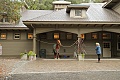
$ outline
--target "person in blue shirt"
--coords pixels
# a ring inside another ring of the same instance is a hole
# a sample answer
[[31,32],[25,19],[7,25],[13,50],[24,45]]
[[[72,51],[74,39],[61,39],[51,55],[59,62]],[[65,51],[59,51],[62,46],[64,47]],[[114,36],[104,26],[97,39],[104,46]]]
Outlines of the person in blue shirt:
[[100,44],[98,43],[96,43],[96,48],[95,48],[97,56],[98,56],[98,64],[100,61],[101,49]]

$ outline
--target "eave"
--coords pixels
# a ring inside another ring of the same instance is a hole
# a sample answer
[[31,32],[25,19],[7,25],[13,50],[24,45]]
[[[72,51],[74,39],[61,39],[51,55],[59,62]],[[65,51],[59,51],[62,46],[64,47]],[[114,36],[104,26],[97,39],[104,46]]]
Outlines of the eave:
[[119,22],[115,21],[117,22],[109,21],[24,21],[22,22],[26,25],[37,24],[120,24],[120,20]]

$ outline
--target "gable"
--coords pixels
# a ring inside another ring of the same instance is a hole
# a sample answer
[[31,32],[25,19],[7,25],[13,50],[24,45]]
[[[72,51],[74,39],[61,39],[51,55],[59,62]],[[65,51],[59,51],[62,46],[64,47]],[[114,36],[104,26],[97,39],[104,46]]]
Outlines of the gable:
[[106,3],[103,7],[106,8],[111,9],[119,3],[120,3],[120,0],[110,0],[110,1]]

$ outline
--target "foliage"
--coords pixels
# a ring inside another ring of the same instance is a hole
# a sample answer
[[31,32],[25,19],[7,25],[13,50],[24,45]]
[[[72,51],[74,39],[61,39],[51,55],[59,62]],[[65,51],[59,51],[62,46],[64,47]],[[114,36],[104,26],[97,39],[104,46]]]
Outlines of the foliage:
[[[0,0],[0,7],[1,5],[0,10],[0,18],[4,18],[2,17],[7,16],[8,20],[11,19],[9,20],[13,20],[10,22],[18,22],[19,21],[21,16],[20,13],[20,8],[23,6],[24,2],[25,1],[29,7],[29,9],[34,10],[52,10],[53,9],[53,5],[52,2],[55,1],[59,1],[57,0]],[[89,1],[96,2],[101,2],[101,0],[66,0],[64,1],[69,1],[73,4],[77,4],[91,2]]]
[[28,53],[25,53],[21,52],[20,55],[21,57],[26,54]]
[[20,19],[21,15],[20,14],[20,9],[22,5],[22,3],[17,0],[12,1],[14,0],[0,0],[0,7],[1,5],[0,10],[0,15],[4,13],[6,13],[6,17],[7,15],[8,19],[11,19],[16,22]]
[[[36,1],[32,0],[25,0],[28,5],[29,5],[29,9],[36,10],[49,10],[53,9],[53,7],[52,2],[55,1],[59,1],[57,0],[34,0]],[[87,3],[91,1],[91,2],[98,3],[96,2],[101,2],[103,0],[66,0],[64,1],[69,1],[73,4]]]
[[53,0],[34,0],[36,1],[32,0],[25,0],[28,5],[29,5],[29,9],[36,10],[49,10],[53,8],[52,4]]
[[28,54],[28,56],[36,56],[36,55],[33,51],[29,51]]
[[82,57],[83,59],[85,55],[85,53],[81,53]]

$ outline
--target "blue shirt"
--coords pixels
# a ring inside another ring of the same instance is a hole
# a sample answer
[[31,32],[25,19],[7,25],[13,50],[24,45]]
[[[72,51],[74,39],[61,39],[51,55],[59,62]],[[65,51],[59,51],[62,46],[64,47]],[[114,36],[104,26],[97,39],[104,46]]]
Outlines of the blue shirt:
[[100,46],[96,46],[95,51],[96,49],[96,54],[101,54],[101,47]]

